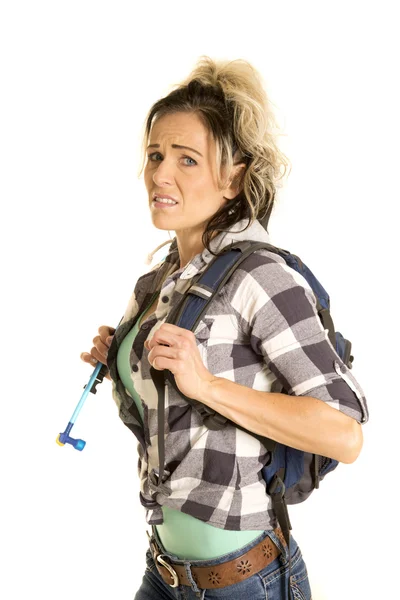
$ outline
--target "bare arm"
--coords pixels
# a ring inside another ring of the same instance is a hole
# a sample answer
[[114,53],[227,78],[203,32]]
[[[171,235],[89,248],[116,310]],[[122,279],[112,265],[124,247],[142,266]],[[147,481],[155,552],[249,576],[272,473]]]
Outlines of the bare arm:
[[353,463],[360,453],[363,443],[362,426],[354,419],[318,399],[308,396],[294,396],[278,393],[258,391],[223,378],[217,377],[205,384],[201,401],[229,419],[249,430],[291,447],[301,450],[329,457],[344,463]]

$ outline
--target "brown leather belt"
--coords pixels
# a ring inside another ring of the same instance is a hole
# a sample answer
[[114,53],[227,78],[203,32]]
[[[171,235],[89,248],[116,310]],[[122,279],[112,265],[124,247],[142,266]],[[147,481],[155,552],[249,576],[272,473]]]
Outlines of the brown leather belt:
[[[234,559],[217,565],[200,567],[194,566],[190,567],[193,578],[199,589],[212,589],[225,587],[247,579],[268,565],[280,555],[281,551],[268,536],[261,541],[249,551]],[[171,561],[162,553],[154,537],[147,533],[152,556],[158,571],[165,583],[172,587],[178,587],[178,585],[186,585],[192,587],[186,573],[185,566]],[[286,546],[280,527],[273,531]]]

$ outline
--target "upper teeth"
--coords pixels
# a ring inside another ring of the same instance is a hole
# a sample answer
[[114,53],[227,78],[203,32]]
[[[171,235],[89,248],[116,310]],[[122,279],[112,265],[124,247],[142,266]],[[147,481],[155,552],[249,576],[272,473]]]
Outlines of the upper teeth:
[[162,198],[156,196],[155,199],[155,201],[161,202],[165,203],[176,204],[176,202],[170,199]]

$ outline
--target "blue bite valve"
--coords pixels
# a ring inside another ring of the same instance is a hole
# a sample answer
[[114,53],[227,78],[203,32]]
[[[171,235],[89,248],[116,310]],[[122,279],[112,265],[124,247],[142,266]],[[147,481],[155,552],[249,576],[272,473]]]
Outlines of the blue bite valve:
[[86,442],[80,439],[78,440],[72,440],[74,443],[74,448],[80,451],[85,447],[86,443]]
[[87,443],[81,439],[75,439],[69,436],[69,433],[72,428],[73,424],[70,422],[66,428],[65,432],[61,433],[57,436],[56,442],[60,445],[70,444],[77,450],[82,451]]
[[90,391],[94,394],[97,392],[96,387],[99,383],[101,383],[108,370],[106,366],[99,362],[98,362],[88,382],[84,387],[84,391],[78,404],[64,432],[59,434],[56,439],[56,443],[63,447],[66,444],[70,444],[77,450],[82,451],[87,443],[84,440],[71,438],[69,434],[82,407]]
[[59,433],[57,437],[56,441],[59,446],[63,446],[66,444],[70,444],[77,450],[83,450],[87,443],[83,440],[76,440],[70,436],[68,434],[72,427],[73,423],[68,423],[68,426],[64,433]]

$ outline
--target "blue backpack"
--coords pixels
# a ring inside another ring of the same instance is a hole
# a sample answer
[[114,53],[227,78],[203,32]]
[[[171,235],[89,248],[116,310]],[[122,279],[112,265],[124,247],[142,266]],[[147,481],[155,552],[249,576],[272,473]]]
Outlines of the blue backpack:
[[[231,276],[237,267],[253,252],[260,249],[265,249],[276,253],[284,259],[287,265],[303,275],[315,294],[318,314],[325,329],[328,329],[330,340],[337,353],[347,367],[352,368],[351,343],[335,330],[330,313],[330,302],[328,294],[307,266],[296,256],[287,251],[263,242],[243,241],[228,245],[211,261],[205,271],[199,274],[178,305],[167,317],[166,322],[194,331],[198,323],[206,311],[214,296]],[[334,470],[339,463],[334,459],[305,452],[286,446],[247,430],[236,423],[232,424],[258,439],[270,451],[271,461],[262,468],[262,475],[278,521],[288,546],[291,527],[287,508],[287,504],[296,504],[306,500],[326,474]],[[223,429],[231,421],[197,400],[186,397],[177,386],[173,374],[167,369],[160,371],[150,367],[150,373],[158,391],[158,431],[158,444],[160,464],[159,483],[162,483],[164,468],[164,435],[159,432],[164,432],[164,397],[165,377],[169,380],[176,391],[191,404],[201,415],[206,426],[213,430]],[[271,392],[287,393],[280,382],[276,381]]]

